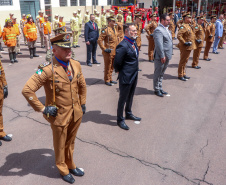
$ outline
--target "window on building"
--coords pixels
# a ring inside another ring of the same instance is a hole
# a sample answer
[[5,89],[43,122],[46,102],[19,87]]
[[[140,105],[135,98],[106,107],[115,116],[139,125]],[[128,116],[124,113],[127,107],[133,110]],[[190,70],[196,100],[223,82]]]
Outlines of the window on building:
[[111,5],[112,3],[112,1],[111,0],[107,0],[107,5]]
[[2,6],[9,5],[13,5],[13,1],[11,0],[0,0],[0,5]]
[[67,0],[60,0],[60,6],[67,6]]
[[[98,0],[92,0],[92,5],[99,5],[98,4]],[[95,3],[96,3],[97,4],[95,4]]]
[[51,0],[45,0],[45,4],[51,4]]
[[71,0],[71,6],[77,6],[77,0]]
[[79,0],[80,2],[80,6],[86,6],[86,0]]

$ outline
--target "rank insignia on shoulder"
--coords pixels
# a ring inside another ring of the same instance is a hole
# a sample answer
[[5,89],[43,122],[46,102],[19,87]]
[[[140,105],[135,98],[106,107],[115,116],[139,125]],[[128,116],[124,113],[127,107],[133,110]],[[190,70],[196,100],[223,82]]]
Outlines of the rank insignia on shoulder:
[[185,27],[181,26],[180,29],[183,29]]
[[77,78],[79,78],[81,74],[80,71],[77,75]]
[[38,69],[36,72],[36,74],[41,75],[41,73],[44,71],[42,69]]
[[198,29],[198,27],[195,27],[195,29]]
[[102,30],[102,33],[105,33],[105,30]]
[[41,64],[40,64],[38,68],[41,69],[51,64],[51,62],[47,61],[45,62]]

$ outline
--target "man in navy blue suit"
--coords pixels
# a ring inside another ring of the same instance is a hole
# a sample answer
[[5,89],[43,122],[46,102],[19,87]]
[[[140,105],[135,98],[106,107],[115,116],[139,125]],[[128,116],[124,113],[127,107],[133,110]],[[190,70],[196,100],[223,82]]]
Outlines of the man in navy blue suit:
[[96,57],[97,41],[99,37],[99,33],[97,24],[93,21],[95,20],[95,16],[94,14],[90,14],[90,21],[85,24],[85,40],[87,48],[87,61],[86,61],[88,66],[92,67],[91,60],[91,53],[92,55],[93,64],[100,64],[100,63],[96,61]]
[[114,63],[114,67],[116,72],[118,72],[119,76],[118,75],[119,81],[119,88],[120,92],[119,96],[117,114],[117,125],[121,128],[125,130],[129,130],[129,128],[126,124],[124,120],[125,120],[123,116],[124,105],[126,104],[125,109],[126,120],[127,119],[137,121],[141,121],[141,118],[134,116],[131,109],[132,108],[133,98],[135,90],[137,84],[138,72],[139,69],[138,62],[139,51],[137,45],[135,41],[137,37],[137,30],[135,25],[133,24],[126,24],[128,25],[124,25],[124,30],[125,36],[124,38],[117,47],[116,49],[116,53]]

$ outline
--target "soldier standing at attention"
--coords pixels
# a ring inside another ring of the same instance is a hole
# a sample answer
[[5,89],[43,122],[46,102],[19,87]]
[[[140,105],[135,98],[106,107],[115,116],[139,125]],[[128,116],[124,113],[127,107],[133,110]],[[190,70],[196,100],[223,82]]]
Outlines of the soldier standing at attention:
[[215,30],[216,15],[212,15],[211,17],[211,21],[206,27],[205,38],[206,44],[204,52],[204,56],[203,59],[207,61],[209,61],[212,59],[208,58],[209,51],[214,40]]
[[124,38],[123,25],[122,20],[123,18],[121,14],[118,14],[118,20],[117,18],[118,22],[116,24],[116,29],[118,33],[118,43],[120,43]]
[[96,23],[98,27],[99,35],[101,32],[101,22],[100,13],[98,12],[96,12],[95,23]]
[[73,48],[80,47],[78,44],[79,34],[79,23],[77,15],[77,13],[75,10],[73,13],[73,16],[70,21],[70,25],[72,32],[73,42],[73,46],[72,46]]
[[15,28],[16,34],[16,54],[22,54],[22,52],[20,52],[20,35],[21,33],[20,32],[19,25],[16,20],[18,19],[14,17],[13,20],[13,27]]
[[104,70],[104,80],[106,85],[111,86],[114,84],[117,84],[117,82],[112,80],[113,66],[113,64],[115,56],[116,47],[118,44],[118,34],[116,29],[114,28],[115,24],[115,20],[114,16],[111,16],[107,18],[108,23],[108,27],[105,28],[101,33],[97,42],[102,50],[102,52],[104,59],[104,65],[105,63]]
[[46,47],[44,45],[44,35],[43,35],[41,30],[41,26],[44,22],[44,17],[43,16],[44,12],[40,10],[38,11],[39,15],[38,17],[37,15],[36,22],[40,36],[41,44],[41,48],[42,48]]
[[77,12],[79,26],[79,33],[78,34],[80,38],[81,35],[82,23],[83,19],[82,18],[81,9],[78,9],[78,14]]
[[169,15],[170,19],[170,23],[168,29],[170,30],[172,35],[172,39],[175,39],[175,27],[174,20],[174,16],[173,12],[170,12]]
[[106,12],[105,10],[104,10],[101,16],[101,24],[103,30],[107,25]]
[[50,47],[49,40],[50,35],[49,37],[50,34],[51,36],[51,24],[48,20],[48,16],[46,14],[44,17],[44,22],[41,27],[42,27],[42,33],[44,36],[45,45],[46,51],[46,60],[49,61],[50,61],[51,57]]
[[65,32],[67,32],[66,26],[66,22],[63,21],[64,17],[65,16],[59,16],[59,21],[58,25],[59,23],[59,28],[63,27]]
[[90,19],[89,10],[86,10],[86,14],[84,16],[84,23],[90,22],[89,21]]
[[142,15],[138,14],[135,14],[135,17],[134,24],[136,28],[137,32],[137,37],[136,41],[139,52],[141,49],[141,40],[142,26],[142,22],[141,21]]
[[33,59],[33,57],[38,57],[40,56],[36,54],[36,48],[37,32],[36,26],[35,24],[32,17],[28,17],[27,22],[24,27],[24,31],[23,29],[25,35],[28,42],[28,46],[30,53],[30,59]]
[[148,49],[149,62],[152,62],[153,64],[154,60],[154,51],[155,45],[153,35],[154,31],[158,26],[157,22],[156,21],[157,16],[156,14],[152,14],[151,16],[150,14],[151,20],[148,25],[147,25],[145,29],[148,35],[147,36],[149,42]]
[[16,58],[16,41],[17,43],[16,38],[16,32],[11,19],[6,19],[5,24],[2,35],[4,44],[8,47],[9,56],[10,60],[11,63],[18,62]]
[[129,10],[127,17],[126,18],[126,23],[129,24],[127,23],[132,23],[132,14]]
[[[59,24],[58,26],[59,22],[59,19],[58,21],[59,16],[57,13],[54,17],[52,25],[53,31],[54,31],[58,28]],[[56,37],[56,33],[55,31],[55,35]]]
[[[1,86],[0,97],[0,139],[1,140],[6,141],[10,141],[13,139],[10,136],[6,135],[6,133],[2,130],[4,129],[3,122],[3,117],[2,113],[3,101],[8,95],[8,91],[7,82],[5,76],[5,74],[2,64],[1,60],[0,63],[0,78],[1,76],[0,81]],[[2,142],[0,141],[0,146],[2,145]]]
[[195,43],[197,48],[194,50],[193,55],[193,60],[192,67],[196,69],[200,69],[202,67],[198,66],[199,61],[199,57],[203,46],[204,38],[205,35],[204,30],[202,26],[202,25],[204,21],[202,16],[198,16],[197,19],[197,25],[195,27],[196,42]]
[[124,18],[123,11],[122,10],[118,10],[118,13],[116,17],[116,21],[118,21],[118,18],[119,16],[122,17],[122,21],[121,21],[123,25],[124,23]]
[[111,9],[110,12],[110,16],[116,17],[115,16],[115,11]]
[[[51,44],[52,42],[54,56],[52,66],[50,62],[46,62],[40,65],[38,70],[26,83],[22,91],[22,93],[28,102],[35,111],[43,113],[44,118],[50,123],[53,136],[53,143],[55,154],[55,162],[63,180],[71,184],[75,182],[75,180],[71,174],[78,176],[83,176],[84,172],[76,166],[73,159],[74,145],[77,132],[81,123],[83,114],[85,114],[86,106],[86,84],[85,79],[82,73],[80,62],[71,59],[71,49],[70,34],[66,33],[65,34],[61,34],[51,39]],[[39,90],[43,85],[47,96],[46,97],[45,106],[40,102],[35,93],[35,92]]]
[[179,42],[178,46],[180,50],[180,60],[178,68],[178,79],[183,80],[181,81],[186,81],[191,78],[189,77],[187,77],[185,71],[186,64],[188,61],[190,54],[192,50],[196,49],[195,40],[195,35],[190,25],[189,25],[191,22],[191,15],[187,13],[186,12],[183,16],[184,23],[180,28],[178,32],[177,39],[178,37]]
[[27,45],[27,41],[23,31],[24,26],[27,20],[26,17],[25,13],[24,15],[23,13],[22,18],[20,22],[20,27],[23,34],[24,40],[24,44]]

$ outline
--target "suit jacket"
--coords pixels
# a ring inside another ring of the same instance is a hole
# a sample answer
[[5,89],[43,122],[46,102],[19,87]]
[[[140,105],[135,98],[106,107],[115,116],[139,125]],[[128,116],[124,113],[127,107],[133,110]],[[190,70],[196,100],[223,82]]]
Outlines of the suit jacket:
[[175,14],[174,17],[174,23],[176,27],[177,25],[178,20],[179,22],[179,18],[177,14]]
[[120,84],[132,84],[138,73],[138,67],[139,69],[138,63],[139,65],[138,61],[139,53],[138,48],[136,43],[134,44],[136,48],[136,53],[130,42],[124,39],[120,43],[116,48],[116,53],[114,63],[114,67],[116,72],[119,72],[119,76],[118,76]]
[[166,59],[170,60],[172,58],[173,46],[172,38],[171,34],[169,34],[165,28],[160,24],[155,30],[153,36],[155,44],[154,54],[154,58],[160,60],[162,58],[166,57]]
[[[54,56],[53,61],[55,77],[55,102],[58,109],[58,113],[56,117],[51,116],[48,118],[43,114],[44,118],[49,122],[54,125],[61,126],[65,126],[69,121],[69,120],[73,114],[74,122],[75,122],[82,117],[83,113],[81,107],[81,105],[86,103],[86,83],[83,75],[81,69],[80,63],[71,59],[70,63],[73,73],[73,78],[71,83],[64,69],[58,62]],[[53,104],[53,93],[52,72],[52,64],[42,67],[28,80],[23,89],[22,93],[34,110],[40,112],[44,107],[44,105],[40,102],[35,93],[39,89],[44,86],[46,97],[45,106],[54,105]]]
[[215,36],[216,37],[222,37],[223,33],[223,25],[221,21],[221,20],[218,19],[216,22]]
[[90,20],[89,22],[85,23],[85,31],[84,29],[85,34],[84,32],[85,38],[85,42],[91,41],[89,42],[95,42],[97,41],[99,37],[99,33],[97,24],[94,22],[95,28],[94,30],[93,24]]

